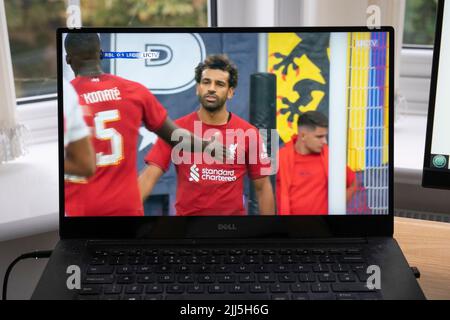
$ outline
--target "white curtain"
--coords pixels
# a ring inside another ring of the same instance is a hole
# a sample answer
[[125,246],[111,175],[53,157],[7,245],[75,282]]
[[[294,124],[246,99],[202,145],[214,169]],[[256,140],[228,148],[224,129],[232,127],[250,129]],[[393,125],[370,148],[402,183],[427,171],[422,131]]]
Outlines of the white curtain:
[[10,49],[5,11],[4,0],[0,0],[0,164],[16,158],[24,153],[24,136],[25,130],[24,126],[19,124],[17,120],[16,107],[16,99]]

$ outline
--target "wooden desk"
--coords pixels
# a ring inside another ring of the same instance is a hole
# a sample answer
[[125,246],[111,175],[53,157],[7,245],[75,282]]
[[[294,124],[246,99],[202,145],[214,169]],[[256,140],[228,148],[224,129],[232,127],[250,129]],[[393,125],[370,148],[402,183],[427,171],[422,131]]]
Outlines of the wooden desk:
[[395,217],[394,228],[394,237],[399,244],[410,266],[415,266],[419,269],[421,276],[419,283],[427,299],[450,299],[450,224],[423,220]]

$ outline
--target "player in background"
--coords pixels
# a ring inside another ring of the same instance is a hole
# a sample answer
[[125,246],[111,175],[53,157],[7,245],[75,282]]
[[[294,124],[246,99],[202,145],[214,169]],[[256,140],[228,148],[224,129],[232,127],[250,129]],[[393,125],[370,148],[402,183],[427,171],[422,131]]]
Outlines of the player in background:
[[[328,128],[328,121],[327,117],[318,111],[309,111],[300,115],[298,122],[298,135],[293,137],[291,141],[285,144],[279,151],[279,169],[277,175],[277,207],[279,215],[328,215],[328,180],[329,150],[327,142]],[[357,188],[356,175],[347,165],[346,170],[346,201],[350,201]]]
[[64,80],[63,85],[64,95],[63,99],[64,119],[64,145],[65,149],[64,168],[65,173],[85,177],[91,177],[95,172],[95,154],[91,143],[90,132],[83,118],[82,110],[80,107],[78,97],[71,84]]
[[188,141],[193,146],[198,145],[202,146],[200,152],[214,145],[215,156],[222,159],[226,158],[226,149],[212,139],[208,141],[197,138],[188,131],[178,127],[168,117],[166,111],[150,91],[141,84],[110,74],[104,73],[101,68],[101,49],[99,36],[94,33],[68,33],[65,39],[66,61],[73,70],[76,76],[72,83],[79,96],[81,103],[86,106],[90,114],[87,120],[87,124],[94,129],[93,143],[96,154],[96,174],[88,180],[71,177],[67,177],[65,185],[65,206],[67,216],[140,216],[144,214],[143,207],[138,187],[137,162],[137,147],[138,131],[142,123],[168,143],[175,145],[179,141],[172,141],[171,137],[175,130],[184,142]]
[[[233,97],[238,79],[238,71],[234,64],[224,55],[213,55],[208,57],[195,68],[196,91],[200,104],[199,109],[177,120],[178,125],[195,133],[195,126],[201,126],[203,132],[220,132],[230,153],[235,156],[231,163],[215,164],[209,164],[189,156],[193,162],[185,163],[175,163],[177,174],[176,214],[180,216],[203,215],[246,215],[243,199],[244,178],[247,173],[253,182],[257,195],[260,214],[265,215],[274,215],[274,197],[271,183],[268,174],[270,163],[261,141],[257,128],[227,110],[226,102]],[[140,173],[139,182],[143,201],[146,199],[163,173],[168,170],[171,160],[171,146],[159,138],[145,159],[148,166]],[[249,137],[239,138],[239,132],[248,134]],[[252,149],[251,144],[258,147]]]

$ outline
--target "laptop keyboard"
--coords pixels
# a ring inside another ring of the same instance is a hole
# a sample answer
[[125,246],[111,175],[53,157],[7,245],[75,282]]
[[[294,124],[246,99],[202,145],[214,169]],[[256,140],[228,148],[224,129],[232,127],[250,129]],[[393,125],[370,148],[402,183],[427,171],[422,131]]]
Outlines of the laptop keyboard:
[[321,299],[381,299],[380,291],[367,289],[366,283],[369,276],[366,272],[368,264],[361,248],[337,248],[279,249],[275,248],[231,249],[158,249],[154,248],[146,249],[92,249],[86,257],[81,289],[77,293],[77,299],[136,300],[222,300],[298,300]]

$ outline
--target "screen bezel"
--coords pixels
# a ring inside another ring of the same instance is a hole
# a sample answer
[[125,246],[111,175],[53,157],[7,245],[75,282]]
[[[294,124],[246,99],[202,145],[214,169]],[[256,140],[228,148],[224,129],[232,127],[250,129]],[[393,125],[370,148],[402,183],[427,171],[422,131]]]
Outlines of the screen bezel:
[[430,164],[431,162],[431,153],[433,133],[435,109],[437,86],[439,67],[440,54],[442,31],[445,0],[439,0],[438,4],[436,26],[435,41],[433,55],[429,102],[428,111],[425,148],[422,181],[422,186],[429,188],[450,189],[450,170],[446,169],[440,169],[432,168]]
[[[394,52],[394,28],[386,26],[375,29],[370,29],[366,27],[270,27],[238,28],[86,28],[78,29],[58,28],[56,36],[57,43],[58,79],[58,93],[62,92],[63,67],[62,58],[62,34],[70,32],[78,32],[113,33],[117,32],[134,33],[166,33],[175,32],[186,33],[197,32],[201,33],[242,32],[389,32],[389,127],[389,192],[388,215],[302,216],[265,216],[223,217],[219,216],[209,217],[83,217],[69,218],[64,215],[64,171],[63,120],[61,116],[63,112],[63,102],[62,95],[58,94],[58,129],[59,137],[58,141],[59,167],[59,193],[60,235],[61,239],[76,238],[103,239],[227,239],[290,239],[350,237],[393,236],[393,191],[393,166],[394,162],[393,155],[394,141],[393,136],[394,128],[393,124]],[[229,228],[220,228],[225,223]]]

